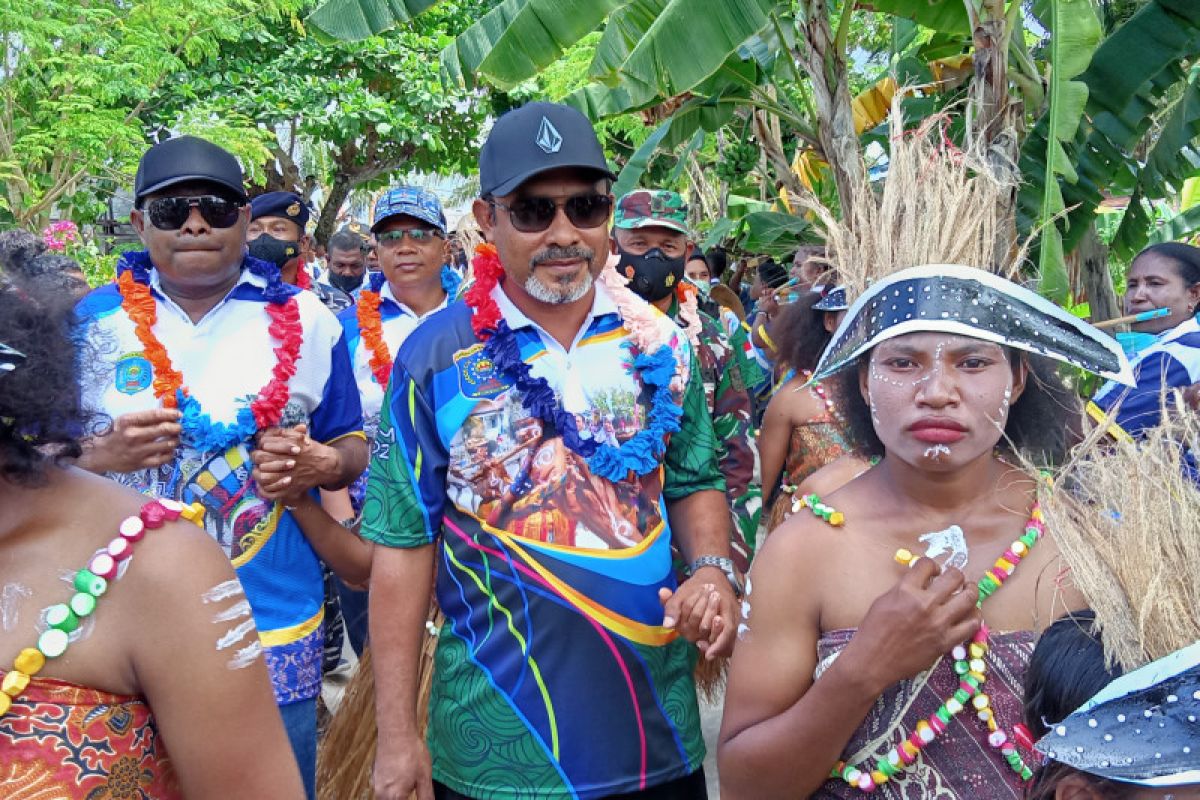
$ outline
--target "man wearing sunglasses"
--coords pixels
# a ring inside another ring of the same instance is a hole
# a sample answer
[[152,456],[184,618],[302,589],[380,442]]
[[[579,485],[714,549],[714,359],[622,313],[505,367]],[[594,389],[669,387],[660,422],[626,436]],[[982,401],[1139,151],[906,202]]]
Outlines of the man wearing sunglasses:
[[[480,154],[481,194],[473,214],[494,249],[475,258],[473,289],[412,333],[397,354],[375,443],[362,534],[374,542],[370,600],[379,732],[373,782],[376,798],[438,800],[512,798],[704,798],[703,748],[692,669],[696,652],[713,659],[730,651],[740,616],[729,563],[730,522],[711,423],[689,344],[669,320],[606,274],[612,174],[588,119],[567,106],[532,102],[497,119]],[[418,656],[436,564],[436,596],[448,622],[440,633],[429,713],[428,749],[417,733]],[[674,541],[694,566],[693,577],[677,585],[670,555]],[[602,419],[604,438],[593,438],[589,422]]]
[[[315,775],[316,697],[320,690],[323,586],[320,560],[337,561],[324,543],[314,552],[281,499],[316,487],[343,488],[364,470],[367,454],[359,401],[340,324],[313,294],[282,283],[275,265],[245,255],[250,211],[240,166],[231,154],[203,139],[181,136],[150,147],[139,163],[131,221],[147,249],[121,256],[118,282],[95,290],[80,302],[83,407],[105,423],[87,442],[81,465],[152,495],[203,505],[205,529],[223,546],[237,569],[260,636],[237,645],[240,649],[261,644],[283,720],[311,797]],[[248,619],[213,628],[217,637]]]
[[761,514],[761,491],[753,482],[757,456],[752,427],[752,402],[743,373],[750,359],[744,354],[745,336],[739,329],[736,344],[726,337],[718,320],[696,307],[696,286],[685,280],[685,271],[694,249],[687,224],[687,205],[677,192],[662,190],[637,190],[624,195],[617,203],[612,234],[612,249],[620,259],[617,270],[630,279],[630,287],[648,302],[667,314],[689,333],[703,381],[706,403],[718,440],[718,461],[726,482],[726,492],[734,523],[731,547],[735,563],[742,573],[748,570]]
[[301,196],[293,192],[277,191],[256,196],[251,201],[251,219],[247,233],[249,255],[272,263],[279,267],[284,282],[313,291],[325,306],[335,314],[353,305],[353,300],[346,292],[313,279],[303,261],[305,253],[311,245],[310,238],[305,232],[311,214]]

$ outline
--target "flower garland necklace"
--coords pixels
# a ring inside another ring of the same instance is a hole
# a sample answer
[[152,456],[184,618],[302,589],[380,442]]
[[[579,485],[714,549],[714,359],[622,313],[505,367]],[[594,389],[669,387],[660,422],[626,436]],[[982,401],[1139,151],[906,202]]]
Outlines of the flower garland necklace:
[[46,626],[35,646],[22,649],[13,661],[13,666],[0,683],[0,717],[8,712],[16,698],[24,692],[33,677],[41,671],[48,660],[62,656],[72,641],[72,636],[95,610],[98,601],[107,591],[111,582],[119,577],[121,565],[132,555],[133,545],[142,539],[148,530],[160,528],[166,523],[183,517],[203,527],[204,507],[197,502],[188,506],[170,499],[159,499],[145,503],[137,515],[124,518],[119,527],[119,534],[89,559],[88,566],[74,573],[71,580],[75,593],[68,602],[51,606],[43,610],[41,617]]
[[476,247],[473,263],[475,282],[463,297],[472,310],[471,324],[477,338],[484,342],[484,350],[500,374],[521,393],[523,406],[531,414],[558,432],[566,446],[586,459],[591,472],[613,482],[624,480],[632,473],[644,475],[657,469],[665,452],[668,435],[679,430],[683,410],[672,398],[670,384],[681,368],[670,345],[664,341],[666,331],[660,322],[664,317],[636,297],[611,265],[604,268],[598,279],[608,290],[619,310],[623,325],[630,335],[630,347],[635,376],[651,393],[651,406],[647,416],[647,426],[619,447],[600,443],[593,438],[581,436],[574,415],[562,409],[554,392],[545,379],[532,376],[530,367],[522,358],[515,333],[510,329],[491,293],[504,273],[496,248],[489,243]]
[[153,364],[153,392],[165,408],[178,408],[181,412],[182,441],[200,452],[222,451],[251,438],[261,429],[278,425],[290,397],[289,381],[295,372],[303,337],[296,294],[299,290],[283,283],[275,265],[250,257],[245,258],[246,269],[267,280],[265,309],[271,320],[269,334],[281,343],[274,351],[277,360],[271,378],[254,399],[240,406],[233,424],[214,422],[184,385],[182,374],[174,368],[165,347],[154,334],[153,328],[157,321],[157,306],[149,285],[151,263],[147,252],[123,255],[118,282],[123,308],[135,327],[135,333],[143,347],[143,355]]
[[[951,719],[970,705],[989,730],[988,744],[999,751],[1010,767],[1024,782],[1032,779],[1032,772],[1005,731],[999,727],[988,696],[980,690],[986,680],[987,665],[984,660],[988,647],[988,628],[982,624],[969,644],[956,646],[950,654],[960,681],[959,688],[926,720],[920,720],[914,730],[884,756],[877,759],[873,770],[867,764],[859,768],[838,760],[830,775],[869,794],[915,762],[919,753],[947,729]],[[1044,535],[1044,520],[1039,504],[1035,502],[1024,532],[984,574],[978,582],[978,607],[1012,575],[1020,562]],[[1022,724],[1014,727],[1013,739],[1032,750],[1033,741]],[[918,559],[910,551],[902,549],[895,553],[896,562],[909,566]]]
[[[369,366],[376,382],[381,388],[387,388],[392,370],[393,358],[383,337],[382,320],[380,309],[382,301],[381,292],[385,279],[382,272],[375,272],[370,275],[369,287],[361,291],[356,311],[356,316],[363,342],[371,352]],[[449,301],[456,299],[462,280],[454,270],[447,265],[443,265],[440,274],[441,286]]]

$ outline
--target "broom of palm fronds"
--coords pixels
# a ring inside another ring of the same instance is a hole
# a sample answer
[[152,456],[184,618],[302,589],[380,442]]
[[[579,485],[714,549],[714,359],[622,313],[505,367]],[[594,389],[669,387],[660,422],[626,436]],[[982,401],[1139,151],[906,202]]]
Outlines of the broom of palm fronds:
[[842,210],[841,220],[813,196],[801,199],[801,205],[814,214],[817,226],[825,237],[826,260],[853,300],[873,283],[905,268],[929,264],[954,264],[978,267],[1013,279],[1025,255],[1021,247],[1006,264],[995,263],[995,252],[1010,252],[1010,247],[996,248],[1007,229],[998,213],[1014,187],[996,176],[980,153],[957,148],[947,136],[949,117],[939,114],[922,121],[914,130],[905,130],[900,102],[892,103],[888,173],[878,188],[865,179],[852,190],[850,207]]
[[1113,443],[1101,426],[1082,444],[1041,501],[1046,524],[1070,570],[1069,575],[1096,615],[1108,663],[1130,671],[1200,639],[1200,491],[1188,476],[1187,453],[1200,453],[1200,418],[1182,406],[1177,398],[1165,398],[1161,425],[1150,430],[1142,440]]
[[[370,648],[364,650],[356,672],[347,687],[342,700],[319,747],[317,769],[317,792],[320,800],[369,800],[373,796],[371,786],[377,739],[374,671]],[[437,641],[437,635],[425,635],[420,656],[418,694],[418,720],[422,737],[426,729]],[[430,630],[440,630],[444,618],[437,606],[432,605],[426,627],[433,626]]]

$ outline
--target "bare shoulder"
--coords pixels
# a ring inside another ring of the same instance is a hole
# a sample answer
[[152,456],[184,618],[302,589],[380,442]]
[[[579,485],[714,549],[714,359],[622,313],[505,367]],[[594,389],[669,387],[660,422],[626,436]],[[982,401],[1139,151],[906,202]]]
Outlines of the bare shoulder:
[[807,477],[799,486],[798,491],[801,495],[814,494],[823,497],[829,496],[860,476],[872,467],[871,462],[862,456],[847,454],[840,457],[820,468]]

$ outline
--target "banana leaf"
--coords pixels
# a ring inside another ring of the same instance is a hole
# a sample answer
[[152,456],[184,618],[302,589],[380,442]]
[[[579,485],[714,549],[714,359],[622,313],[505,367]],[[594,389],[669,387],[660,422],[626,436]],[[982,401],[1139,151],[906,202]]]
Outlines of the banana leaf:
[[350,41],[358,41],[380,33],[399,24],[407,22],[434,5],[439,0],[325,0],[305,19],[321,39],[327,38]]

